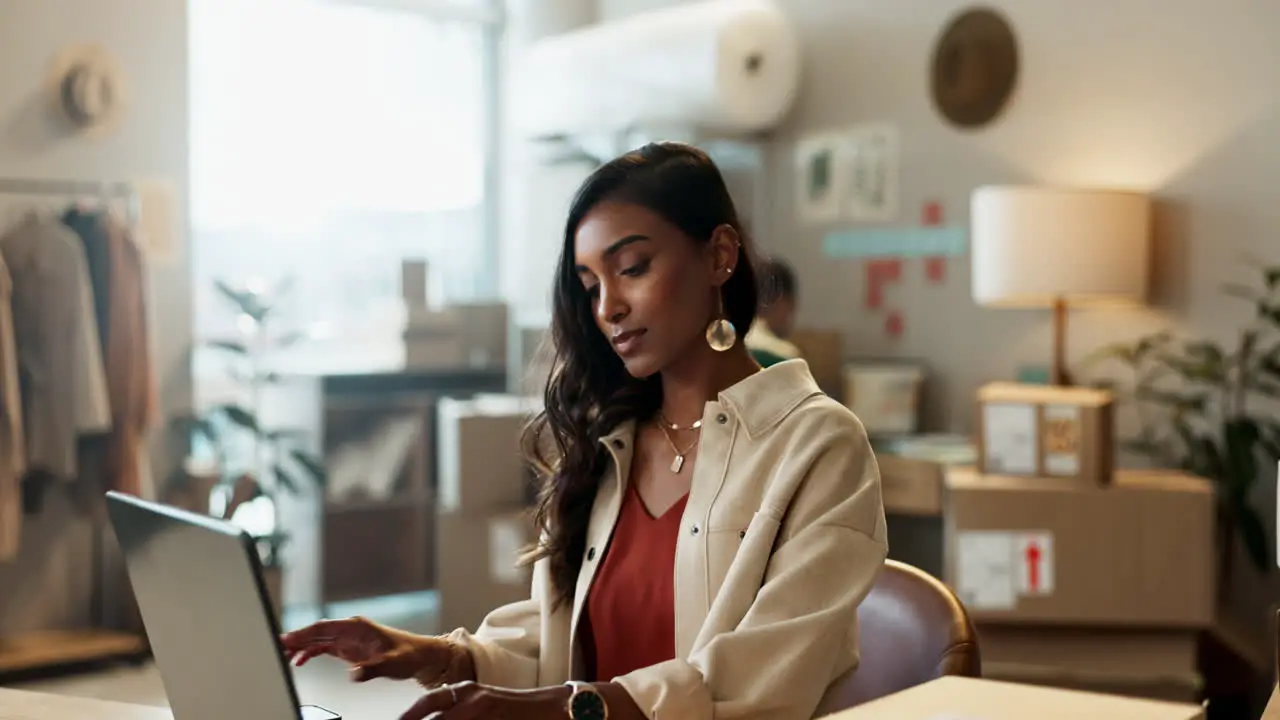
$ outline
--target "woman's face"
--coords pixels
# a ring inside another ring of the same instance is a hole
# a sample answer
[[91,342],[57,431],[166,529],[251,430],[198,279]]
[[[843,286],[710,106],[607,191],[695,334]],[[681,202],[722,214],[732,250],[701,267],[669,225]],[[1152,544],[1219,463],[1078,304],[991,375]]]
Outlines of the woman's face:
[[718,230],[711,243],[699,243],[649,209],[633,204],[607,202],[597,205],[579,224],[574,243],[576,271],[589,296],[596,323],[633,377],[647,377],[659,372],[702,340],[707,324],[718,309],[714,305],[719,286],[730,276],[736,258],[737,238],[728,227]]

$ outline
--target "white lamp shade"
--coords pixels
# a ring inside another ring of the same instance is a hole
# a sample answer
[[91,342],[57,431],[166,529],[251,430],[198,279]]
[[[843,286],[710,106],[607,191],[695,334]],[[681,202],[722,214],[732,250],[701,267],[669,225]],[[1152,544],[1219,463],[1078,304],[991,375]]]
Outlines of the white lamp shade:
[[976,189],[971,200],[972,297],[981,305],[1012,307],[1045,307],[1060,299],[1071,305],[1138,304],[1146,300],[1149,279],[1151,210],[1148,198],[1143,194],[1118,191],[1005,186],[992,186]]

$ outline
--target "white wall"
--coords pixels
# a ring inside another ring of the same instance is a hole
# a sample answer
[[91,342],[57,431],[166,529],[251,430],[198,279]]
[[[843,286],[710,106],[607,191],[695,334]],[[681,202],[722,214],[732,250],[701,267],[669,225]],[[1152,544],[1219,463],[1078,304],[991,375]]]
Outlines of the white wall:
[[518,112],[515,69],[521,51],[532,41],[593,23],[597,16],[597,0],[507,0],[506,30],[503,45],[503,73],[508,82],[504,82],[501,151],[503,166],[502,220],[500,226],[501,289],[503,297],[513,304],[513,320],[522,327],[544,327],[549,320],[549,294],[555,262],[560,251],[564,215],[573,190],[592,168],[579,165],[539,169],[534,161],[532,150],[515,131],[514,115]]
[[[153,345],[163,415],[187,407],[191,394],[188,348],[190,344],[191,292],[185,246],[188,162],[187,131],[187,9],[182,0],[0,0],[0,177],[32,177],[110,179],[167,179],[176,191],[176,253],[164,263],[153,263],[150,286]],[[66,501],[55,495],[42,515],[25,523],[21,555],[16,564],[0,567],[0,634],[25,629],[82,625],[89,615],[88,524]],[[48,63],[66,44],[97,43],[115,55],[128,83],[129,113],[116,133],[96,139],[69,137],[56,131],[46,115],[42,91]],[[156,441],[155,474],[162,479],[172,465],[171,454]],[[9,208],[17,200],[0,195],[0,208]]]

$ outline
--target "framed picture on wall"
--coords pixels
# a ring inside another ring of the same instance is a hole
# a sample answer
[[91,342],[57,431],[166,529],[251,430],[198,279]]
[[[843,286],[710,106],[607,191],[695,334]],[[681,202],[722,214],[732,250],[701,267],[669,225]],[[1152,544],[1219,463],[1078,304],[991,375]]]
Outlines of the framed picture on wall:
[[845,193],[844,185],[849,175],[843,171],[843,135],[836,133],[819,133],[801,139],[796,146],[794,161],[794,171],[796,218],[801,225],[815,225],[834,222],[839,219],[842,198]]
[[845,218],[857,222],[891,222],[897,219],[899,208],[899,132],[895,126],[885,123],[876,123],[852,127],[845,135],[841,150],[843,171],[848,175],[842,184],[845,189],[843,201]]

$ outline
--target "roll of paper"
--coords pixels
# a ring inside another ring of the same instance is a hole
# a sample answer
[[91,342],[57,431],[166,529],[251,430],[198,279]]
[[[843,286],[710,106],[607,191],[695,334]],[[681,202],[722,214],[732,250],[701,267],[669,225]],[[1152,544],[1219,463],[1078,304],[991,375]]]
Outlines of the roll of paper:
[[516,62],[514,113],[524,134],[530,138],[605,132],[616,133],[656,128],[691,128],[724,136],[764,131],[778,124],[796,100],[800,83],[801,65],[799,38],[787,18],[770,0],[709,0],[658,10],[546,38],[533,43]]

